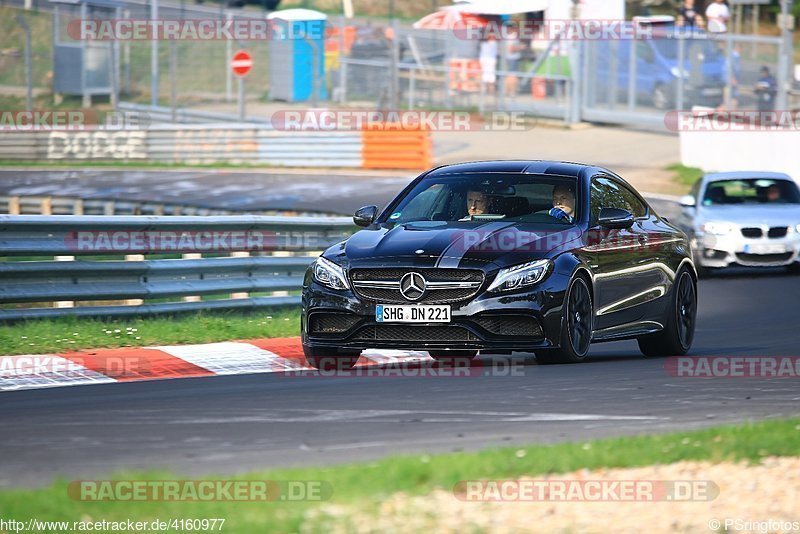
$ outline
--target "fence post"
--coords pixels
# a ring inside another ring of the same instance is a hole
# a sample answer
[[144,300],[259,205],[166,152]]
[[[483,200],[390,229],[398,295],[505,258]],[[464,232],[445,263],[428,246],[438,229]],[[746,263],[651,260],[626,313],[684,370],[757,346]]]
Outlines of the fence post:
[[[25,34],[25,66],[26,74],[27,96],[27,110],[32,111],[33,109],[32,82],[32,62],[31,39],[31,29],[22,15],[17,14],[16,19],[22,28]],[[26,9],[30,9],[29,2],[31,0],[26,0]]]

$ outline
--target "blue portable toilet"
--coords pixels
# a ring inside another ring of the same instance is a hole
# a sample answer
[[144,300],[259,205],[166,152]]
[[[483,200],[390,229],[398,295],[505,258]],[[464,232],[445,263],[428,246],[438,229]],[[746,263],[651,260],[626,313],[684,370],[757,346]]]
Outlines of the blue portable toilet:
[[317,91],[316,96],[318,100],[327,99],[327,91],[325,73],[325,30],[327,15],[317,11],[306,9],[290,9],[274,12],[268,15],[272,39],[270,46],[270,99],[291,102],[312,101],[316,85]]

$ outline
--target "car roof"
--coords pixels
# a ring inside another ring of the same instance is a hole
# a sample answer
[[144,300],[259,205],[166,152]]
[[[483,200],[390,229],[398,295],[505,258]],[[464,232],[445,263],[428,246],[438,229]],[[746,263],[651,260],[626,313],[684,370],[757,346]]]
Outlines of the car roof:
[[734,172],[726,172],[706,174],[703,178],[705,182],[712,182],[725,180],[748,179],[761,179],[782,180],[795,181],[788,174],[782,173],[762,171],[738,171]]
[[591,176],[597,173],[605,173],[616,177],[614,173],[602,168],[578,163],[543,160],[501,160],[499,161],[484,161],[464,163],[449,165],[437,168],[429,172],[427,176],[432,177],[468,173],[498,173],[521,174],[534,174],[571,177],[578,178],[582,176]]

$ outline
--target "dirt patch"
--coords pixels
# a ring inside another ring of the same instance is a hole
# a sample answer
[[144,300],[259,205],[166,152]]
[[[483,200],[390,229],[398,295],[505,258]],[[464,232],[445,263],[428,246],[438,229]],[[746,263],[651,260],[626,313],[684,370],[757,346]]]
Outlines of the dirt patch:
[[564,475],[536,478],[537,481],[640,481],[689,482],[718,488],[718,496],[712,491],[708,498],[677,502],[662,496],[657,501],[635,502],[465,502],[456,498],[452,491],[438,490],[426,496],[416,497],[398,493],[372,507],[350,507],[329,505],[315,510],[308,516],[308,527],[323,524],[328,532],[385,532],[400,533],[433,532],[478,532],[509,533],[526,532],[647,533],[702,532],[724,531],[728,519],[728,532],[800,532],[800,457],[767,457],[758,464],[735,463],[683,462],[674,464],[622,469],[583,470]]

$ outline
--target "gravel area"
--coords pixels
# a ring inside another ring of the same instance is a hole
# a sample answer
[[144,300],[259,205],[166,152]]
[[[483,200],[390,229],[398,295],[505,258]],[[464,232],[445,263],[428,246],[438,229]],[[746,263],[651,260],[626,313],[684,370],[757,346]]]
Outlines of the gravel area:
[[[641,481],[653,481],[658,488],[661,481],[686,483],[694,480],[695,488],[711,488],[707,498],[676,502],[655,491],[656,501],[550,502],[467,502],[457,499],[452,491],[437,490],[427,496],[415,497],[399,493],[381,502],[378,507],[325,505],[309,514],[307,525],[312,530],[323,524],[328,532],[360,532],[405,533],[428,532],[454,533],[469,532],[514,533],[522,532],[635,533],[769,532],[800,532],[800,457],[766,457],[757,464],[735,463],[684,462],[638,468],[587,470],[535,479],[549,480],[551,488],[564,482],[570,487],[589,488],[588,481]],[[520,479],[523,484],[530,484],[534,479]]]

